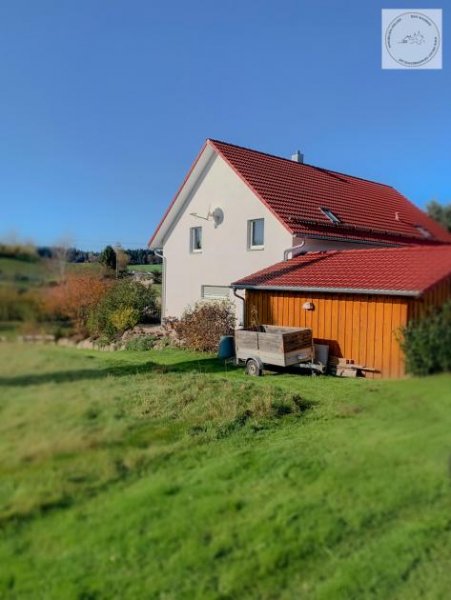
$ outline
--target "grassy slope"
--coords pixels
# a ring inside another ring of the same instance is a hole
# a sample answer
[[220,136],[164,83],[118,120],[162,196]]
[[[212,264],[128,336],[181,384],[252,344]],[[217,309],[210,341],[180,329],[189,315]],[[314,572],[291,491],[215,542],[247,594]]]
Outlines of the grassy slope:
[[[31,285],[44,283],[49,281],[56,280],[59,276],[58,263],[47,260],[41,260],[34,262],[30,262],[9,258],[0,257],[0,284],[10,283]],[[66,272],[75,273],[82,275],[87,273],[92,274],[96,274],[102,272],[102,266],[98,263],[67,263],[66,268]]]
[[0,598],[384,598],[447,598],[451,586],[450,483],[451,378],[447,376],[397,382],[378,382],[276,375],[249,381],[239,368],[226,371],[214,360],[178,351],[114,354],[1,344],[0,349],[1,380],[0,427]]
[[40,261],[34,262],[23,261],[10,258],[0,257],[0,285],[9,284],[20,284],[22,279],[30,284],[38,283],[47,278],[48,274],[44,264]]

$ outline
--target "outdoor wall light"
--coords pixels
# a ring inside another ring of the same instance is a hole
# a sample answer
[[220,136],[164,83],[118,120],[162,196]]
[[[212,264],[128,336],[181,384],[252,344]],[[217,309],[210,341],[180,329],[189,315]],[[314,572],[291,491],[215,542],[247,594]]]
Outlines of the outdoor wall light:
[[305,302],[302,308],[305,310],[314,310],[314,306],[313,302]]

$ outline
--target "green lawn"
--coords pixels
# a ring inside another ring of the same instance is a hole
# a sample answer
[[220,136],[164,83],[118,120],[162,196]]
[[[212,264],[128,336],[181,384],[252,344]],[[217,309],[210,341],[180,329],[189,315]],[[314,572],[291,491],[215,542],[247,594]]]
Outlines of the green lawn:
[[160,264],[145,264],[141,265],[128,265],[128,270],[133,271],[139,271],[153,273],[161,273],[162,271],[162,265]]
[[451,587],[451,376],[390,382],[278,374],[249,380],[241,369],[227,368],[213,358],[180,351],[103,353],[1,343],[0,354],[0,598],[65,599],[144,598],[185,599],[198,598],[327,599],[448,598]]

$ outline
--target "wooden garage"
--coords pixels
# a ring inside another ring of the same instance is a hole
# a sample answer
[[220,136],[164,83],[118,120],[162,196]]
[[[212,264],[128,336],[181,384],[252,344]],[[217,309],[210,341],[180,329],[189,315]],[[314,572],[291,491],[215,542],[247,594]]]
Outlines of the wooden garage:
[[404,361],[398,338],[399,331],[409,320],[417,318],[451,298],[451,245],[338,251],[305,254],[272,266],[232,284],[235,290],[245,290],[245,326],[265,324],[270,325],[312,327],[315,342],[328,344],[331,355],[350,359],[376,371],[367,373],[368,377],[398,378],[404,375]]

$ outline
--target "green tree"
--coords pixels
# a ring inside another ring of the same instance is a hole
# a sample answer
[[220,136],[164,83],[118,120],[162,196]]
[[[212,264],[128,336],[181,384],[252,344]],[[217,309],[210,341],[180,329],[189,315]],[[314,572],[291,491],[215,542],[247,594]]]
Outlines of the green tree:
[[435,200],[431,200],[426,206],[427,214],[433,219],[442,225],[446,229],[451,233],[451,203],[445,204],[441,204]]
[[99,262],[105,266],[105,267],[115,271],[116,269],[116,253],[111,245],[107,245],[104,249],[99,256]]

